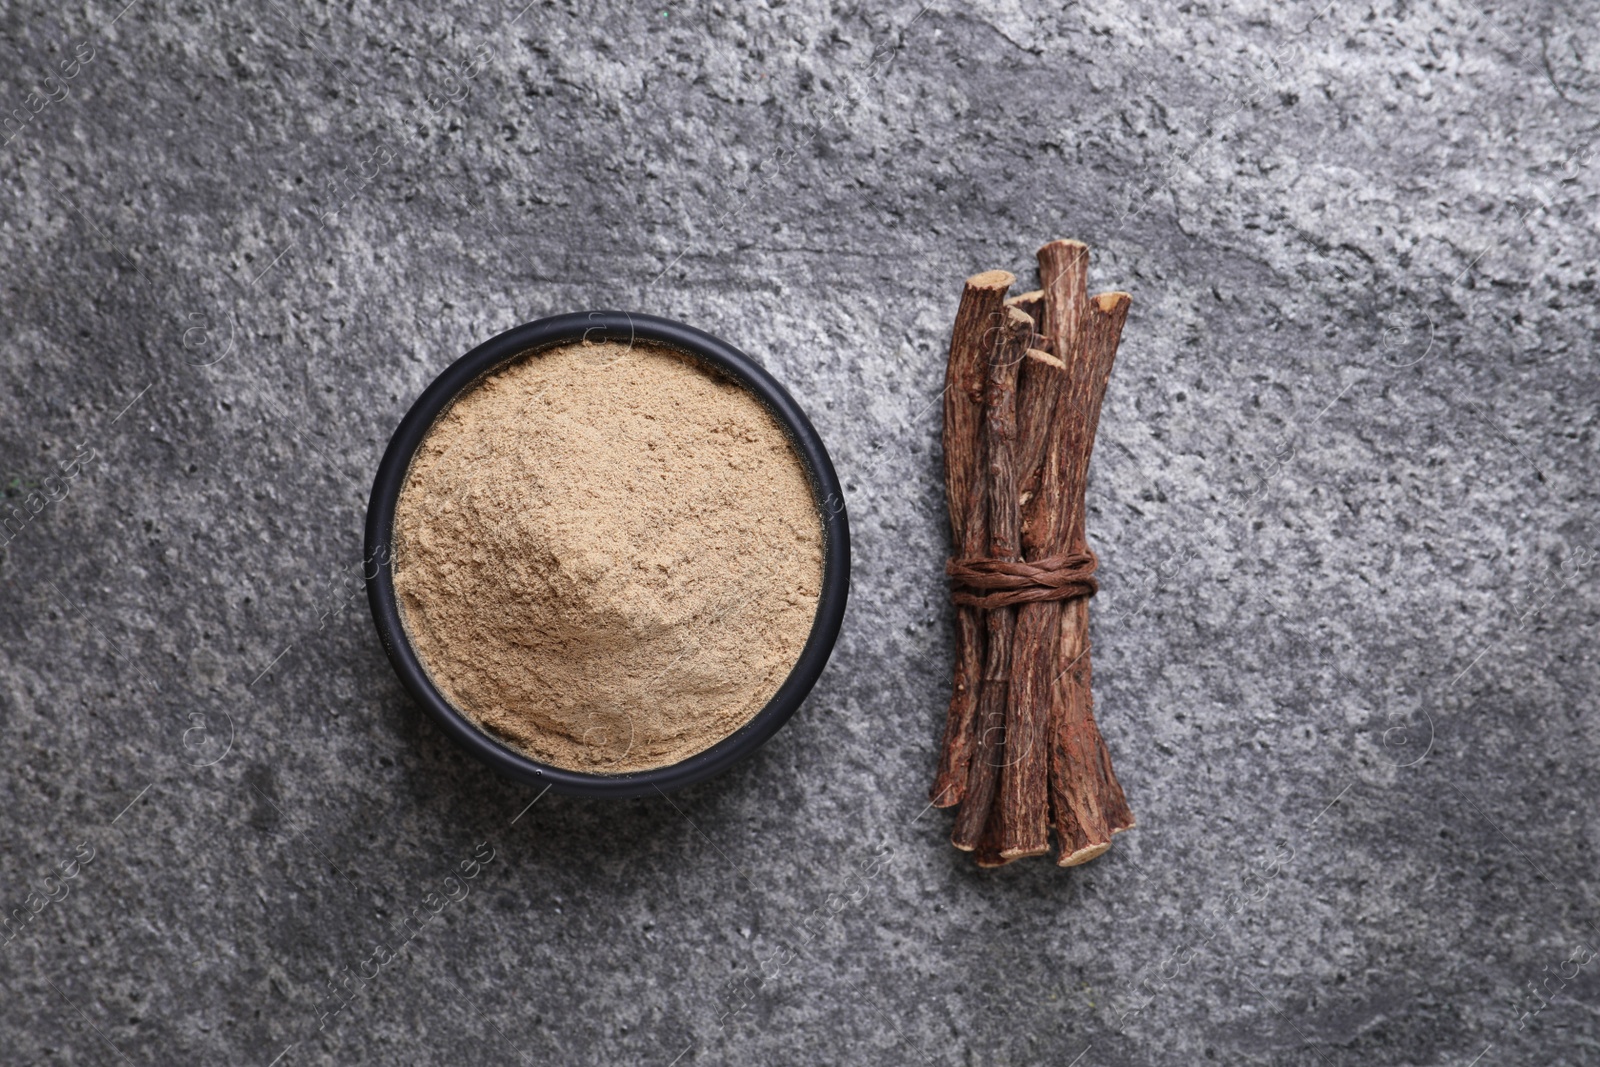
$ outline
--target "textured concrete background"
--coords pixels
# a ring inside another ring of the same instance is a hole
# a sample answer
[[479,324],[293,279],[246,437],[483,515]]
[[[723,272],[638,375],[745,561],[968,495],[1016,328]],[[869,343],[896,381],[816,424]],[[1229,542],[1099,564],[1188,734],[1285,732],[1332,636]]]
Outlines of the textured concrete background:
[[[4,6],[0,66],[6,124],[0,214],[0,462],[8,523],[0,566],[0,901],[11,918],[0,957],[0,1058],[9,1063],[448,1064],[1580,1064],[1600,1057],[1596,780],[1596,309],[1600,32],[1585,5],[1236,3],[898,4],[389,6],[78,1]],[[831,666],[805,708],[755,760],[668,801],[576,803],[493,779],[458,753],[404,697],[375,640],[358,583],[365,494],[388,433],[430,378],[472,344],[520,321],[600,305],[668,314],[726,337],[764,361],[810,410],[849,489],[857,549],[852,607]],[[924,810],[952,645],[935,403],[959,279],[984,267],[1027,271],[1036,244],[1060,235],[1094,244],[1093,285],[1132,291],[1135,305],[1103,418],[1089,501],[1105,589],[1093,606],[1100,718],[1140,825],[1099,862],[1069,873],[1037,860],[982,874],[948,846],[949,813]]]

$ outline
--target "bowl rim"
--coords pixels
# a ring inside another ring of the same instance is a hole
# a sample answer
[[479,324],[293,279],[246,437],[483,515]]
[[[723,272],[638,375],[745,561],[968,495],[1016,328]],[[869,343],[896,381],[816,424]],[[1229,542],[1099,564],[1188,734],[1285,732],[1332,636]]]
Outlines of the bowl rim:
[[[754,752],[792,717],[821,675],[841,628],[849,589],[850,552],[847,510],[843,491],[821,438],[797,403],[777,380],[751,357],[717,337],[675,320],[624,311],[581,311],[538,319],[506,330],[459,357],[425,388],[395,429],[377,469],[366,517],[363,569],[373,621],[391,665],[408,693],[458,745],[502,775],[569,795],[619,799],[681,789],[722,773]],[[453,706],[433,684],[404,630],[393,585],[391,544],[397,501],[416,450],[441,413],[486,375],[520,357],[568,344],[605,342],[648,343],[678,350],[707,364],[753,393],[782,425],[805,468],[823,526],[823,578],[812,630],[790,673],[764,707],[744,725],[709,748],[667,766],[614,775],[569,770],[537,761],[499,741]]]

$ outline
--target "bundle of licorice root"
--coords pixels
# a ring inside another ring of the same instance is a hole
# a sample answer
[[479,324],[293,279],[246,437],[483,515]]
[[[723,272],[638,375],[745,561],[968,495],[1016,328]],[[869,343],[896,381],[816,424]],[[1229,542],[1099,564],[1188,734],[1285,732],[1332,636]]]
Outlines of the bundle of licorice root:
[[954,556],[946,565],[957,610],[956,663],[940,764],[930,798],[937,807],[959,806],[951,842],[988,868],[1049,851],[1053,829],[1060,866],[1080,865],[1109,849],[1112,835],[1135,826],[1093,714],[1087,608],[1097,563],[1085,533],[1085,485],[1102,402],[1131,298],[1118,291],[1087,297],[1088,246],[1058,239],[1037,250],[1041,290],[1007,298],[1015,277],[1007,271],[980,272],[965,282],[952,334],[944,398],[943,450]]

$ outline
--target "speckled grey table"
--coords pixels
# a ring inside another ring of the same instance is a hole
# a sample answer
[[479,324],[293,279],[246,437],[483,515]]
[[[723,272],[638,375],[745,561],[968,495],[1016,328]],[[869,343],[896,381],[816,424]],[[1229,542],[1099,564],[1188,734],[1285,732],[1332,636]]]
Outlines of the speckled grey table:
[[[0,17],[3,553],[0,557],[0,891],[9,920],[0,957],[0,1058],[7,1064],[1249,1064],[1576,1065],[1600,1058],[1597,832],[1596,306],[1600,31],[1584,5],[1146,3],[836,6],[789,4],[360,6],[95,0],[6,6]],[[664,800],[579,803],[492,779],[465,758],[404,697],[375,640],[358,583],[365,494],[388,433],[430,377],[479,339],[537,316],[599,305],[663,313],[727,337],[765,362],[810,410],[847,485],[857,547],[852,606],[833,663],[807,705],[760,755],[719,780]],[[1135,296],[1093,466],[1090,524],[1104,564],[1094,619],[1101,721],[1141,825],[1100,861],[1069,873],[1037,860],[982,874],[947,845],[949,814],[924,808],[952,643],[935,401],[959,279],[985,267],[1027,271],[1036,244],[1064,235],[1096,246],[1092,284]]]

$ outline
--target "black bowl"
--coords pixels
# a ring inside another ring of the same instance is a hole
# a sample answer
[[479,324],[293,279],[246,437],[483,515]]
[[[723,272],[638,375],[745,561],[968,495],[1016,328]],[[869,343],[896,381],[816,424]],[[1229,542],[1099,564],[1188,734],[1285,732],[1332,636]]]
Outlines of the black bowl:
[[[365,540],[367,591],[375,625],[389,659],[405,688],[449,736],[480,760],[504,775],[570,795],[623,798],[680,789],[721,773],[766,742],[798,708],[822,672],[839,632],[848,594],[850,560],[848,523],[842,490],[827,453],[815,429],[785,389],[754,360],[722,340],[673,320],[624,312],[598,311],[561,315],[518,326],[483,343],[453,363],[420,396],[398,426],[379,465],[367,513]],[[612,775],[572,771],[534,761],[498,740],[458,711],[431,682],[402,626],[393,586],[391,542],[396,504],[414,453],[439,414],[486,374],[522,355],[583,340],[651,343],[687,354],[742,385],[757,397],[784,427],[805,467],[824,526],[824,572],[817,612],[808,640],[789,675],[763,709],[736,732],[703,751],[674,764],[644,771]]]

